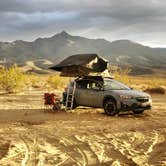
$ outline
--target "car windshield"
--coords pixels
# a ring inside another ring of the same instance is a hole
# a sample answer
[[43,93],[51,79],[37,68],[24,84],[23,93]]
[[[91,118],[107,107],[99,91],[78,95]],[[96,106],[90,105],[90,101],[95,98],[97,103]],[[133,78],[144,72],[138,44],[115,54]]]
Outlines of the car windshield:
[[104,89],[107,90],[129,90],[131,89],[122,83],[112,79],[104,79]]

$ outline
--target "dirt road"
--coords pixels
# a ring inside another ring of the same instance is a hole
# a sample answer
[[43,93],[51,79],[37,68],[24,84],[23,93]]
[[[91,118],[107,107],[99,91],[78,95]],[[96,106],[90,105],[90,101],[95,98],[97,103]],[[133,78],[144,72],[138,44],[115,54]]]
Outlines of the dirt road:
[[[38,108],[40,104],[41,108],[41,100],[37,101],[37,97],[41,96],[36,94],[36,101],[32,100],[34,96],[24,96],[24,102],[26,98],[27,104],[30,103],[35,102],[37,109],[15,109],[16,103],[21,103],[17,100],[23,101],[23,98],[14,96],[7,96],[4,100],[4,97],[0,96],[1,100],[0,111],[0,165],[3,166],[9,165],[14,166],[23,165],[32,166],[67,165],[71,166],[72,165],[80,166],[87,165],[114,165],[127,165],[132,166],[136,165],[145,166],[152,165],[157,166],[166,165],[166,95],[153,95],[153,109],[141,115],[133,115],[132,113],[122,114],[116,117],[109,117],[102,113],[102,110],[79,108],[74,113],[58,112],[54,113],[50,112],[44,113],[43,110]],[[13,109],[5,110],[5,104],[3,100],[12,104]]]

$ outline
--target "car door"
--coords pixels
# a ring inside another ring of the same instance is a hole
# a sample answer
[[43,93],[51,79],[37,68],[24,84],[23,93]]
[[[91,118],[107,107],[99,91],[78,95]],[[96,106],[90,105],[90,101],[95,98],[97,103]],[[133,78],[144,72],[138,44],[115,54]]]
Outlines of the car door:
[[83,106],[89,106],[89,101],[87,100],[91,97],[87,96],[89,95],[89,89],[87,89],[88,84],[88,80],[82,80],[78,82],[77,81],[77,85],[75,94],[75,98],[78,105]]
[[103,104],[101,104],[102,102],[102,98],[101,100],[103,92],[102,91],[99,87],[96,87],[96,85],[99,85],[94,81],[90,80],[86,80],[86,83],[84,82],[86,85],[87,86],[82,86],[77,88],[76,95],[76,100],[78,105],[87,106],[95,107],[99,107]]
[[90,82],[87,94],[88,94],[87,97],[88,95],[89,106],[94,107],[101,107],[102,105],[103,91],[101,85],[96,81],[94,80]]

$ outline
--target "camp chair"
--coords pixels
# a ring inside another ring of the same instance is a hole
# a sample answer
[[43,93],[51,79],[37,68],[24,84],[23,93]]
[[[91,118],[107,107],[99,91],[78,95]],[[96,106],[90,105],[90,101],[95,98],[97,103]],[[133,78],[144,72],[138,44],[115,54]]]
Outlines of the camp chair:
[[44,110],[50,109],[54,111],[57,110],[61,109],[60,108],[60,100],[56,94],[52,93],[44,93]]

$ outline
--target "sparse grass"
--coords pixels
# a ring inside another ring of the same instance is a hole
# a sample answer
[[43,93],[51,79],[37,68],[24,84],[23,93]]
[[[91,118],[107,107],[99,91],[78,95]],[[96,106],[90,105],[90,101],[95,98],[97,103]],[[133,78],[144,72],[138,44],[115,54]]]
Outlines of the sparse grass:
[[[56,73],[53,75],[30,74],[26,74],[22,73],[20,69],[15,65],[10,68],[11,69],[6,69],[4,68],[0,69],[0,90],[2,90],[8,93],[21,91],[24,88],[39,88],[45,90],[61,89],[67,86],[68,82],[69,82],[70,78],[60,76]],[[130,76],[129,74],[130,70],[129,68],[123,69],[116,67],[111,72],[115,79],[120,81],[135,89],[142,90],[144,91],[157,88],[158,89],[162,89],[160,88],[166,89],[166,79],[164,76],[158,75],[135,76]]]
[[119,81],[124,83],[125,84],[130,85],[129,72],[132,70],[128,68],[123,69],[119,67],[115,66],[111,68],[111,72],[115,79]]
[[43,88],[45,86],[47,77],[40,75],[30,74],[26,74],[26,76],[28,80],[27,86],[29,87],[38,88]]
[[50,89],[54,89],[61,88],[66,84],[69,79],[65,78],[63,78],[58,75],[57,74],[53,76],[36,74],[26,74],[21,71],[16,65],[13,66],[9,68],[10,69],[4,68],[0,69],[0,89],[2,92],[9,93],[14,93],[19,92],[24,89],[33,88]]
[[53,75],[55,76],[50,76],[47,80],[47,84],[51,87],[55,89],[62,88],[63,88],[68,84],[69,80],[69,78],[65,77],[61,77],[58,75]]
[[162,77],[158,77],[157,75],[149,75],[145,76],[129,76],[130,83],[130,87],[131,86],[134,88],[141,90],[143,90],[155,88],[166,87],[166,78]]
[[116,78],[115,79],[120,81],[135,89],[146,91],[152,92],[151,91],[158,93],[161,93],[161,88],[163,94],[163,90],[166,89],[166,77],[159,75],[154,75],[134,76],[130,76],[129,74],[131,70],[129,68],[123,69],[119,67],[115,66],[117,67],[113,67],[111,71],[112,75]]

